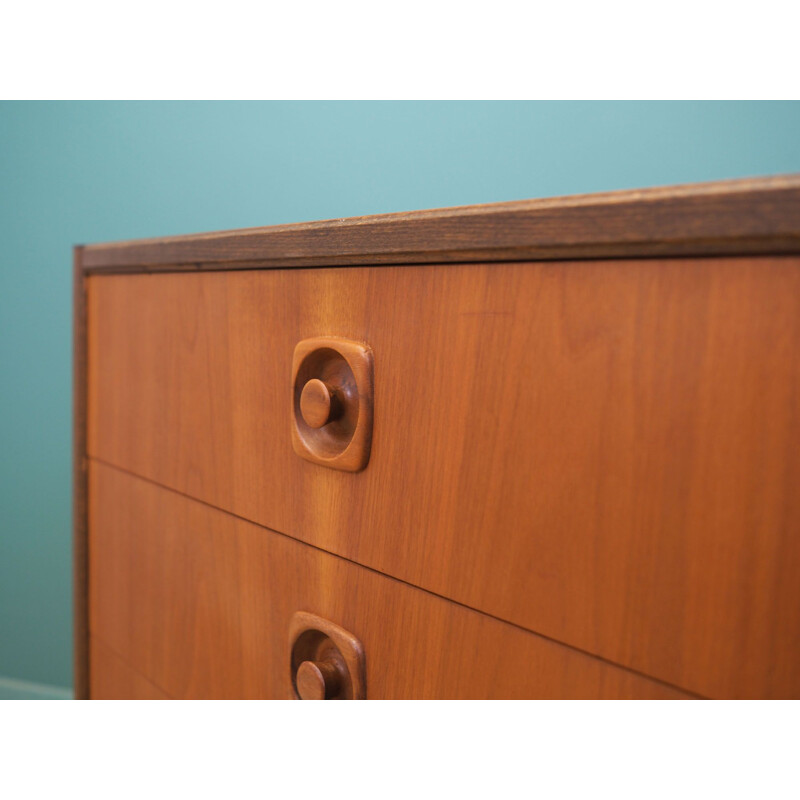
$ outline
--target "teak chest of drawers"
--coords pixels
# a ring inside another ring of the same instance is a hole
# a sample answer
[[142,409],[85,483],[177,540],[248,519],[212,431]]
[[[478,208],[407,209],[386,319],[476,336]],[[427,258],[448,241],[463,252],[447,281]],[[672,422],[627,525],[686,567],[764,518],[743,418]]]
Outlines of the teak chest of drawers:
[[788,177],[392,215],[85,247],[75,249],[75,572],[77,695],[94,698],[800,698],[800,178]]

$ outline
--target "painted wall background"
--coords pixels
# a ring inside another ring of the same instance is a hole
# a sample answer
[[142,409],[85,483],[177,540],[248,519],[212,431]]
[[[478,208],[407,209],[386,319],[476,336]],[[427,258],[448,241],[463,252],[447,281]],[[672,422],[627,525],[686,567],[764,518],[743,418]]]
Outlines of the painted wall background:
[[376,213],[800,171],[800,103],[619,103],[615,102],[431,103],[0,103],[0,697],[4,678],[8,695],[36,691],[13,680],[71,687],[71,248],[72,244],[204,231]]

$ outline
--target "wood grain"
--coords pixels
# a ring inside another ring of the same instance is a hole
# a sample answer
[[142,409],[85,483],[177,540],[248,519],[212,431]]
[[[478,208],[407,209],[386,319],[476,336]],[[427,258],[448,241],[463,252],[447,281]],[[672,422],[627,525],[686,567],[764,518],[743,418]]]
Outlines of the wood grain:
[[[91,631],[136,669],[174,698],[291,698],[289,628],[297,610],[311,611],[340,625],[359,639],[365,649],[367,698],[681,698],[684,693],[468,609],[108,467],[90,463],[90,549],[92,590]],[[98,664],[94,666],[93,687],[105,679]]]
[[171,699],[164,692],[130,666],[120,657],[94,636],[90,641],[91,665],[91,699],[100,700],[164,700]]
[[227,269],[396,263],[400,264],[648,256],[800,252],[800,175],[793,175],[700,184],[363,217],[129,242],[87,245],[83,265],[90,271],[141,271],[151,269]]
[[[800,297],[800,259],[793,257],[506,264],[89,277],[89,450],[93,456],[423,588],[707,697],[800,697]],[[289,432],[292,351],[299,340],[318,335],[337,335],[368,343],[375,353],[374,433],[370,465],[360,474],[343,474],[302,460],[293,452]]]
[[72,471],[73,493],[73,677],[75,699],[89,699],[88,591],[86,438],[87,424],[87,366],[86,290],[82,261],[82,248],[76,247],[73,252],[73,381],[72,392],[73,414],[73,456]]

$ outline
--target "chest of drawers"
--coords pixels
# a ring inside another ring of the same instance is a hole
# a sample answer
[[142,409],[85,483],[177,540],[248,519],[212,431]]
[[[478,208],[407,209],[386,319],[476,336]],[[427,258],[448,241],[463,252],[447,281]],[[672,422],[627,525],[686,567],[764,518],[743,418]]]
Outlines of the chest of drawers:
[[563,698],[800,697],[800,179],[789,177],[393,215],[75,248],[75,554],[77,695],[95,698]]

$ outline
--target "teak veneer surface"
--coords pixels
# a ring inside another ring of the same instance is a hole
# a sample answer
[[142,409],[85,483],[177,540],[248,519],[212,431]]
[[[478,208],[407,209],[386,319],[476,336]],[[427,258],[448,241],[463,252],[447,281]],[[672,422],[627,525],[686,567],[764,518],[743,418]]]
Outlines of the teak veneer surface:
[[[90,276],[88,283],[88,447],[90,455],[438,594],[707,697],[800,697],[800,261],[799,257],[751,257]],[[290,434],[292,353],[297,341],[322,334],[368,342],[374,353],[375,386],[372,454],[366,471],[349,475],[309,463],[293,453]]]
[[[90,523],[91,631],[139,672],[173,698],[291,698],[289,625],[297,610],[310,611],[343,627],[361,640],[366,655],[367,698],[682,698],[682,692],[458,605],[107,466],[91,462],[90,467]],[[98,663],[93,656],[92,691],[101,686],[104,697],[147,691],[117,664]]]
[[90,667],[89,672],[91,682],[89,691],[92,699],[101,700],[166,700],[170,697],[133,668],[117,654],[96,638],[90,638],[89,646],[90,654]]

